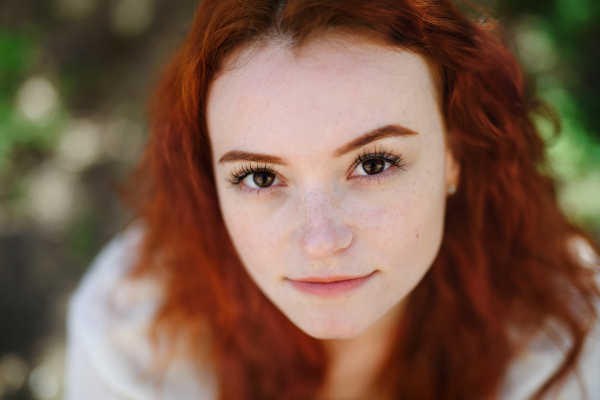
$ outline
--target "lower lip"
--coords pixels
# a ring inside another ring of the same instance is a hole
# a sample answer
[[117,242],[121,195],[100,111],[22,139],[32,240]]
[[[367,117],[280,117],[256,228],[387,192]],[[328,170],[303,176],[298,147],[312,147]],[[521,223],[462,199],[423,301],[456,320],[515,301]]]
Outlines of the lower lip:
[[358,278],[325,283],[326,282],[307,282],[290,280],[291,284],[297,289],[303,292],[320,297],[333,297],[343,295],[351,292],[357,289],[363,285],[372,277],[375,272],[374,272],[366,276]]

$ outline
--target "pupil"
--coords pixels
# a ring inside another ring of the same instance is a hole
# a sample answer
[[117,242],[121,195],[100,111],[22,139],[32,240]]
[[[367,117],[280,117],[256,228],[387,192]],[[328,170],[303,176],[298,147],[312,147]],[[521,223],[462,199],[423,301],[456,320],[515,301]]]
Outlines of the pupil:
[[376,174],[382,172],[385,166],[385,161],[380,159],[372,159],[374,160],[370,160],[363,162],[363,167],[364,171],[368,174]]
[[253,180],[256,185],[260,187],[266,187],[271,185],[274,180],[274,176],[272,173],[264,172],[258,172],[253,174]]

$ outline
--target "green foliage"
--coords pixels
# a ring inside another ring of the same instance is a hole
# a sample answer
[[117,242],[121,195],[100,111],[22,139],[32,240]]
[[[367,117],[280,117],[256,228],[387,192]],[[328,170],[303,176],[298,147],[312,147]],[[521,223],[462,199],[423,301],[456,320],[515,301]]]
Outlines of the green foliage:
[[494,3],[501,21],[508,26],[520,58],[524,65],[535,78],[542,98],[557,109],[561,119],[562,131],[558,137],[553,137],[549,126],[541,121],[540,126],[542,133],[549,138],[549,157],[560,184],[559,196],[564,209],[573,219],[600,232],[600,98],[600,2],[595,0],[498,0]]
[[48,151],[56,141],[59,127],[63,124],[65,117],[58,112],[50,118],[35,124],[20,115],[16,102],[17,92],[27,77],[33,64],[37,41],[28,34],[6,31],[0,31],[0,89],[0,176],[8,172],[11,162],[11,154],[18,150],[25,152],[41,152]]
[[33,44],[32,40],[24,35],[21,35],[5,31],[0,31],[0,54],[3,54],[0,58],[0,95],[4,95],[7,93],[14,93],[21,79],[24,75],[29,65],[30,60],[32,56]]
[[65,241],[70,254],[77,259],[78,263],[83,266],[88,264],[92,261],[91,258],[98,249],[94,247],[98,241],[98,226],[102,225],[97,215],[90,212],[84,212],[76,216],[71,223],[71,227]]

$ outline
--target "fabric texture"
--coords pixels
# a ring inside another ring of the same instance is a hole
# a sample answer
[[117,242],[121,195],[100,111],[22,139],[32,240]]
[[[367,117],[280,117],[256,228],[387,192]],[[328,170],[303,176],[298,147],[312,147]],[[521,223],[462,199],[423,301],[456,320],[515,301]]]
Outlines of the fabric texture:
[[113,239],[98,255],[70,301],[67,330],[66,400],[179,400],[216,400],[212,376],[209,369],[202,373],[190,361],[180,357],[162,374],[153,373],[151,369],[153,364],[149,332],[153,317],[163,297],[159,283],[146,279],[128,280],[127,273],[135,261],[136,248],[143,236],[143,226],[138,222]]
[[[148,279],[127,280],[127,272],[135,261],[136,249],[143,235],[143,226],[138,222],[114,238],[98,255],[70,301],[68,325],[66,400],[217,400],[215,380],[209,366],[198,369],[183,357],[179,357],[159,379],[151,370],[152,360],[151,345],[148,335],[152,320],[163,296],[160,285]],[[500,393],[500,398],[504,400],[528,400],[552,374],[563,360],[563,353],[556,343],[541,333],[511,365]],[[572,374],[563,386],[548,395],[547,399],[568,400],[586,399],[600,400],[600,322],[587,339],[583,353],[578,365],[578,375]],[[579,251],[584,264],[595,258],[583,246]],[[600,303],[597,308],[600,313]]]

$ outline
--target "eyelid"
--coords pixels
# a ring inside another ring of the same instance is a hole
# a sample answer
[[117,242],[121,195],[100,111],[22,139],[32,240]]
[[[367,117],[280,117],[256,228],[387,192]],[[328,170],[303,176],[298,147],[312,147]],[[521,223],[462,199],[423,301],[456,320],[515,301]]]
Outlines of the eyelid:
[[363,182],[370,183],[374,178],[379,183],[390,178],[397,173],[401,171],[405,171],[402,165],[398,166],[394,165],[390,165],[387,169],[377,174],[368,175],[352,175],[350,178],[353,180],[357,180]]
[[239,169],[232,171],[229,178],[225,180],[232,184],[237,185],[241,184],[242,180],[248,176],[254,173],[259,172],[267,172],[279,177],[281,176],[274,167],[274,165],[269,165],[265,163],[261,165],[257,163],[255,166],[250,163],[240,165]]
[[261,195],[264,196],[271,194],[276,187],[277,186],[271,186],[260,189],[255,188],[251,188],[247,186],[242,186],[242,184],[239,184],[234,186],[235,189],[247,195],[255,194],[260,197]]
[[386,146],[380,145],[378,151],[376,147],[374,151],[370,151],[365,148],[362,154],[358,154],[350,167],[347,172],[347,176],[356,170],[356,169],[362,162],[374,159],[382,159],[388,162],[394,166],[403,169],[403,159],[401,154],[396,155],[391,151],[386,151]]

